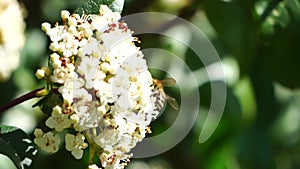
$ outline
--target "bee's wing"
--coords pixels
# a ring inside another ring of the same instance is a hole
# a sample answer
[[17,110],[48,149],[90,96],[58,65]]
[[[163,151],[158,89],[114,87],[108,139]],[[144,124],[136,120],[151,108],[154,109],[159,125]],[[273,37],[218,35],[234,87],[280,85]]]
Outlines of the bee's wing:
[[176,80],[173,78],[168,78],[161,80],[161,81],[164,87],[165,86],[170,87],[170,86],[174,86],[176,84]]
[[179,109],[179,105],[176,100],[176,99],[168,95],[167,96],[167,101],[170,106],[174,109],[177,110]]

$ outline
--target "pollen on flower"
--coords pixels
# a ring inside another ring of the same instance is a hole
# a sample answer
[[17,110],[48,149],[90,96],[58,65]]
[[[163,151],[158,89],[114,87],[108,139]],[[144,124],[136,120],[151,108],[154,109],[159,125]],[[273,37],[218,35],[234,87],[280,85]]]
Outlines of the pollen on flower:
[[[101,5],[99,11],[99,15],[84,15],[81,17],[76,14],[71,14],[67,11],[61,11],[61,17],[65,24],[61,25],[56,24],[52,27],[45,23],[41,26],[52,42],[49,48],[54,53],[50,55],[50,61],[51,73],[49,76],[52,82],[58,86],[58,91],[63,99],[62,105],[54,107],[52,114],[46,122],[47,126],[57,131],[61,131],[66,128],[71,127],[76,131],[80,133],[84,133],[90,143],[99,147],[102,151],[97,155],[100,157],[101,164],[100,168],[107,168],[120,169],[124,168],[131,157],[130,150],[145,137],[150,125],[151,121],[156,118],[158,114],[153,95],[153,80],[140,48],[135,46],[136,38],[132,36],[132,32],[124,21],[119,21],[121,17],[118,12],[112,12],[106,5]],[[82,134],[73,135],[68,133],[65,138],[66,142],[66,148],[76,159],[80,159],[87,144],[84,142],[85,138]],[[91,165],[90,168],[99,168],[95,165]],[[43,77],[40,71],[37,77]]]
[[34,133],[35,137],[34,142],[39,148],[50,153],[54,153],[58,151],[58,147],[60,140],[60,139],[51,132],[44,133],[41,129],[35,129]]

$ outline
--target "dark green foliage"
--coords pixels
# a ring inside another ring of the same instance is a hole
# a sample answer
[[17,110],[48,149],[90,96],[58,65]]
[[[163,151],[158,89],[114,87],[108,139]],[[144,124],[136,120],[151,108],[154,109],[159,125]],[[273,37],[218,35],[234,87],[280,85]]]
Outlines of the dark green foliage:
[[298,78],[300,70],[299,64],[300,64],[299,50],[300,36],[299,29],[300,31],[300,1],[296,0],[288,0],[280,2],[276,5],[273,11],[277,11],[276,16],[274,16],[274,12],[270,14],[267,18],[265,22],[267,22],[267,19],[273,19],[275,23],[273,27],[270,25],[269,27],[273,28],[273,32],[267,42],[266,46],[262,52],[266,55],[264,58],[264,64],[272,76],[274,80],[279,82],[288,87],[293,88],[300,87],[300,79]]
[[33,107],[38,106],[39,106],[39,107],[42,111],[43,112],[48,116],[51,116],[51,114],[53,110],[53,108],[57,105],[62,105],[63,101],[63,99],[61,95],[56,93],[52,91],[40,100],[34,105],[33,106]]
[[85,14],[99,14],[99,9],[101,4],[107,5],[112,11],[116,11],[121,13],[123,8],[124,0],[89,0],[83,4],[74,11],[74,13],[80,14],[80,15],[84,13]]
[[[300,64],[299,53],[299,39],[300,35],[298,30],[300,29],[300,5],[298,0],[291,0],[281,1],[277,0],[265,1],[266,0],[254,2],[240,0],[229,2],[214,0],[209,1],[204,1],[203,5],[208,18],[218,33],[219,37],[223,42],[226,47],[236,58],[243,74],[249,74],[256,68],[257,62],[264,60],[263,67],[268,70],[274,80],[279,82],[286,86],[293,88],[300,87],[300,81],[297,77],[300,70],[298,65]],[[263,9],[262,14],[257,14],[255,8],[259,8]],[[267,3],[266,6],[260,5],[262,2]]]
[[[203,5],[208,18],[218,33],[219,37],[223,42],[226,47],[232,52],[239,62],[242,73],[247,73],[252,70],[257,55],[256,53],[258,46],[257,47],[259,37],[258,36],[258,25],[252,17],[253,4],[251,4],[246,1],[238,1],[240,0],[230,2],[230,3],[218,0],[210,0],[208,1],[204,1]],[[217,11],[223,11],[221,12],[215,12]]]
[[[36,147],[26,133],[20,129],[16,128],[17,127],[6,126],[0,125],[0,153],[5,155],[10,158],[15,165],[18,169],[38,169],[37,164],[37,151],[38,151]],[[22,161],[27,159],[30,160],[30,165],[22,164]]]

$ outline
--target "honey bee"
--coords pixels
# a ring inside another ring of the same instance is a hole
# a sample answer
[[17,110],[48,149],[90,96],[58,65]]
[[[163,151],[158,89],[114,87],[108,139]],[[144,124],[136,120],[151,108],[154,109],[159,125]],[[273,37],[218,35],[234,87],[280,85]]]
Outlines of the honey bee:
[[173,109],[178,110],[179,108],[179,106],[176,100],[172,97],[165,93],[164,88],[164,86],[170,87],[175,85],[176,83],[175,79],[171,78],[165,78],[167,79],[160,80],[154,79],[153,82],[153,96],[156,100],[155,101],[155,105],[158,111],[160,111],[165,107],[166,103],[167,102]]

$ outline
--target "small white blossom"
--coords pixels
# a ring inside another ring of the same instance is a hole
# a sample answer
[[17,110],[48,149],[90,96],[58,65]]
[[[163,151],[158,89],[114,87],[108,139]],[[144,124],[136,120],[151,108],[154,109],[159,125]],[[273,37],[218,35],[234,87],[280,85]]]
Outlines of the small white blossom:
[[51,28],[51,24],[50,24],[46,22],[44,23],[42,23],[41,28],[44,32],[48,32]]
[[91,164],[93,165],[89,165],[88,168],[89,169],[101,169],[95,164]]
[[101,5],[100,8],[99,12],[101,13],[99,14],[109,22],[112,22],[117,21],[121,18],[120,13],[116,12],[112,12],[111,9],[107,8],[109,7],[105,5]]
[[80,124],[79,121],[80,123],[80,119],[78,115],[76,114],[72,114],[70,117],[71,120],[73,124],[73,127],[76,131],[81,132],[83,131],[83,129]]
[[61,18],[64,20],[68,19],[70,15],[69,11],[65,10],[62,10],[61,13]]
[[78,133],[76,136],[71,134],[66,134],[65,138],[66,144],[66,146],[65,146],[68,151],[71,151],[71,154],[77,159],[81,159],[83,155],[83,149],[84,149],[88,146],[87,143],[84,142],[85,138],[83,134]]
[[47,67],[42,67],[42,68],[37,70],[35,75],[38,79],[42,79],[46,77],[44,76],[49,76],[50,74],[50,69]]
[[99,106],[97,102],[95,101],[90,102],[90,101],[85,100],[81,100],[77,102],[76,102],[73,104],[74,110],[79,120],[78,121],[79,126],[85,130],[86,129],[92,128],[94,127],[98,127],[99,123],[102,118],[100,113],[98,113],[97,108]]
[[61,107],[57,106],[53,108],[52,115],[46,120],[46,124],[49,128],[53,128],[57,131],[59,132],[66,128],[69,128],[71,126],[72,122],[69,118],[69,115],[65,114],[62,113],[62,111]]
[[34,142],[37,146],[43,150],[44,150],[50,153],[54,153],[58,151],[58,144],[59,146],[60,139],[51,132],[44,133],[41,129],[35,129],[34,133],[35,137]]
[[[102,166],[106,169],[124,169],[124,168],[130,160],[128,159],[130,159],[132,155],[124,154],[122,151],[118,150],[111,153],[110,151],[109,153],[105,152],[100,155],[100,158]],[[121,160],[125,162],[126,163],[120,163]]]
[[35,76],[39,79],[43,79],[45,76],[45,71],[41,69],[38,69],[36,72]]

